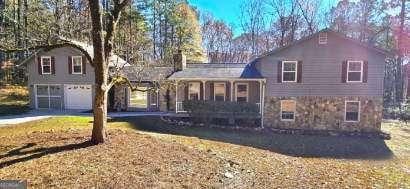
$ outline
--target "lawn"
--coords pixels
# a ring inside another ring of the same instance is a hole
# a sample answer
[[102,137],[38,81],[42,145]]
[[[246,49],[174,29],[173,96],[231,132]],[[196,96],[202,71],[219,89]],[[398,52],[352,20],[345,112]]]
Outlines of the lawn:
[[81,117],[59,117],[0,128],[0,179],[27,179],[31,188],[199,188],[296,188],[410,188],[410,126],[397,122],[383,123],[383,130],[392,134],[392,139],[385,141],[377,139],[347,137],[284,135],[238,132],[216,129],[169,126],[156,117],[125,118],[109,120],[109,142],[101,145],[93,146],[88,142],[92,123],[91,118]]
[[13,86],[9,85],[11,86],[1,86],[0,89],[0,116],[21,114],[26,112],[29,110],[28,103],[28,91],[26,87],[18,86]]

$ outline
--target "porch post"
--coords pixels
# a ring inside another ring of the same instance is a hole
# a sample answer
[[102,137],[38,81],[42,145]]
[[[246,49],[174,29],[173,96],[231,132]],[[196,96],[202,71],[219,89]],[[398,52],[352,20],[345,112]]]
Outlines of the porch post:
[[178,80],[175,80],[175,113],[178,113]]
[[261,81],[262,87],[262,96],[261,100],[262,98],[261,103],[261,128],[264,128],[264,105],[265,95],[266,85],[264,81]]
[[260,92],[259,91],[260,97],[260,103],[259,101],[260,106],[259,109],[260,107],[259,112],[262,113],[262,89],[263,91],[262,87],[263,83],[262,85],[262,80],[259,80],[259,84]]
[[233,84],[233,80],[230,80],[230,100],[232,103],[233,99],[233,89],[234,91],[233,87],[234,88]]
[[206,81],[204,80],[202,80],[203,89],[203,93],[202,100],[205,101],[206,100],[205,97],[205,93],[206,95],[205,91],[206,87],[205,88]]

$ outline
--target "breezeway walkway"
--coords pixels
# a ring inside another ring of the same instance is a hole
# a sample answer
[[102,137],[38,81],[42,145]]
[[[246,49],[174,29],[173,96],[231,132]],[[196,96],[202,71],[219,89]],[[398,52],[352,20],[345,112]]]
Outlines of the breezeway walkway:
[[[33,110],[28,113],[19,115],[5,116],[0,116],[0,127],[2,126],[23,123],[47,118],[61,116],[80,116],[93,117],[92,113],[86,113],[75,111],[39,111]],[[163,115],[168,115],[168,113],[162,112],[110,112],[109,114],[108,112],[108,117],[125,117],[142,116]]]

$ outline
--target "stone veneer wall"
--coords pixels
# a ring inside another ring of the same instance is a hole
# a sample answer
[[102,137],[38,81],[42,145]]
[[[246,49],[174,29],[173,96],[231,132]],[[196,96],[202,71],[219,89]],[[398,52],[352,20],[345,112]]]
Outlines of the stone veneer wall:
[[[381,127],[383,103],[382,97],[324,97],[307,96],[303,97],[265,97],[264,118],[264,126],[274,128],[302,129],[352,131],[380,131]],[[345,104],[345,100],[360,100],[360,122],[344,122]],[[295,121],[281,121],[281,107],[280,100],[296,100],[296,106]]]

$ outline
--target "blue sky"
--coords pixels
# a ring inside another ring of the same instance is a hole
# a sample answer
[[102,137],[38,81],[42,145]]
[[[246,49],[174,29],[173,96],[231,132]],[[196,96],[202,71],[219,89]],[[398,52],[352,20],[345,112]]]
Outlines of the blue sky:
[[[192,5],[196,7],[202,12],[208,12],[212,13],[214,17],[218,19],[223,20],[227,23],[233,25],[235,29],[235,35],[239,35],[241,33],[239,17],[240,15],[240,7],[242,3],[246,1],[247,0],[188,0],[188,2]],[[339,0],[323,0],[323,2],[322,3],[326,5],[329,9],[331,5],[332,6],[336,5]]]

